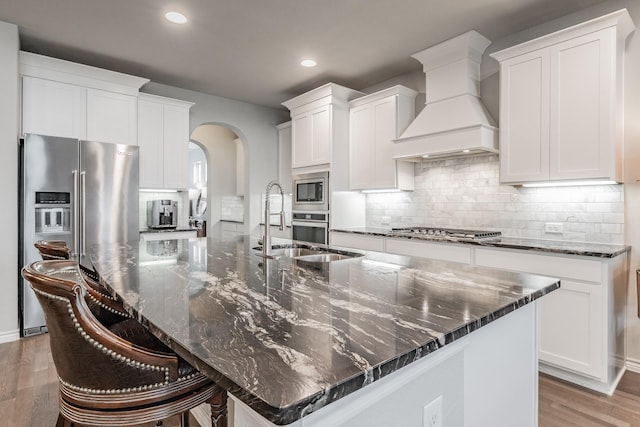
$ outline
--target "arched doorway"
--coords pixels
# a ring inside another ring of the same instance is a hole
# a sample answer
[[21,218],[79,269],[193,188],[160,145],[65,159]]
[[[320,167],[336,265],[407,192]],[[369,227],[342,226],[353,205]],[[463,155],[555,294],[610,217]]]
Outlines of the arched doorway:
[[206,227],[208,200],[208,170],[207,151],[200,143],[191,141],[189,144],[189,187],[188,191],[189,201],[189,218],[190,226]]
[[[205,215],[208,229],[221,221],[226,221],[238,224],[238,231],[244,231],[245,211],[244,191],[245,187],[245,154],[244,141],[235,131],[226,126],[217,124],[202,124],[192,131],[191,140],[203,150],[206,162],[206,200],[207,206]],[[194,198],[204,193],[200,191],[193,191]],[[192,194],[190,190],[190,200]]]

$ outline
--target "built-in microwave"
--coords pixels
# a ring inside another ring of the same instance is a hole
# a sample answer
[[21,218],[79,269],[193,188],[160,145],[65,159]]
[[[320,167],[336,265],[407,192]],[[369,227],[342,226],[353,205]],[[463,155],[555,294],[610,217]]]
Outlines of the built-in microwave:
[[328,199],[329,195],[328,189],[329,181],[329,172],[318,172],[314,173],[293,176],[293,186],[292,209],[295,211],[329,211],[329,203]]

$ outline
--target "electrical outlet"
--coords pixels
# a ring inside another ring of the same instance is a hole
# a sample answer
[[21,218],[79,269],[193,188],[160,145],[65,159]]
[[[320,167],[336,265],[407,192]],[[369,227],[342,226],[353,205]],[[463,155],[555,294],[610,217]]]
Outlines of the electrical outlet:
[[443,427],[442,394],[435,399],[430,402],[424,407],[423,411],[423,427]]
[[545,223],[545,232],[548,233],[553,233],[562,234],[563,232],[563,224],[561,223]]
[[390,217],[388,216],[382,216],[381,219],[381,225],[389,225],[390,223]]

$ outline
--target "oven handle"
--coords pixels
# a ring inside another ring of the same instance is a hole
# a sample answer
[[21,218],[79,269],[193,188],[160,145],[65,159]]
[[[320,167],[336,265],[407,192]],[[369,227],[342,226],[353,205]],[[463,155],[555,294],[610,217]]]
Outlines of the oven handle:
[[292,221],[291,224],[293,226],[301,226],[308,227],[323,228],[327,229],[328,227],[328,223],[323,221],[315,221],[309,220],[311,221]]

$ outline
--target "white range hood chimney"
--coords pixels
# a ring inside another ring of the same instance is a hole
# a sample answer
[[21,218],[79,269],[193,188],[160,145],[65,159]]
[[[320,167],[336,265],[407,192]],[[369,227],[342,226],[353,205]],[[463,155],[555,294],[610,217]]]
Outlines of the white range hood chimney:
[[423,69],[426,74],[426,104],[424,108],[398,139],[394,140],[394,159],[419,160],[426,157],[445,157],[486,152],[493,153],[498,152],[498,134],[495,122],[480,101],[479,82],[482,54],[491,42],[476,31],[471,31],[412,55],[416,59],[423,64]]

